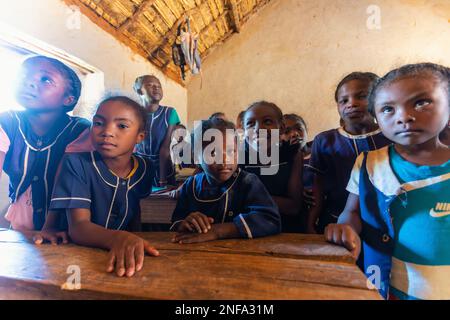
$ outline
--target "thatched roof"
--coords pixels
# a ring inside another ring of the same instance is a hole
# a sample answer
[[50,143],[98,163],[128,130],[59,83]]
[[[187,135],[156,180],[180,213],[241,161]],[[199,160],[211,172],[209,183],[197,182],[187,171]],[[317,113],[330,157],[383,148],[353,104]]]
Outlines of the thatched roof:
[[272,0],[62,0],[68,4],[78,6],[83,14],[123,43],[128,46],[135,52],[143,56],[163,71],[167,75],[181,84],[181,80],[178,69],[172,62],[171,46],[175,41],[178,25],[189,16],[192,30],[200,35],[198,45],[201,56],[203,60],[211,51],[216,46],[229,38],[233,33],[238,32],[248,19]]

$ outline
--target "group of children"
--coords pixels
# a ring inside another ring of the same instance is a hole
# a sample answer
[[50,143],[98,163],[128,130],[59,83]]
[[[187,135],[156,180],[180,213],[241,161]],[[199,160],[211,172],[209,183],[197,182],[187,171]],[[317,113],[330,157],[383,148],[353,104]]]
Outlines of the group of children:
[[[214,114],[194,129],[191,143],[200,146],[201,152],[192,154],[199,172],[185,181],[177,193],[178,202],[173,213],[174,242],[183,244],[229,238],[255,238],[286,232],[323,233],[326,239],[349,249],[369,277],[375,265],[380,268],[381,280],[378,288],[384,297],[407,299],[450,298],[449,283],[450,254],[445,241],[450,230],[450,152],[448,146],[450,95],[450,70],[446,67],[429,63],[402,66],[381,77],[369,72],[352,72],[338,84],[335,94],[341,127],[318,134],[312,143],[307,141],[307,125],[299,115],[284,114],[278,106],[268,101],[255,102],[239,115],[235,126],[221,112]],[[77,244],[110,250],[107,271],[129,276],[142,269],[145,254],[157,256],[158,252],[151,244],[129,231],[138,231],[141,225],[139,200],[151,194],[153,188],[176,184],[174,166],[171,160],[171,145],[174,129],[181,128],[176,109],[159,105],[163,95],[160,81],[154,75],[137,78],[134,88],[141,99],[141,104],[125,96],[108,97],[99,103],[91,122],[67,115],[76,106],[81,90],[81,83],[74,71],[56,59],[38,56],[25,60],[16,96],[25,111],[10,111],[0,115],[0,166],[10,179],[10,206],[5,217],[16,231],[33,232],[35,243],[68,241],[68,237]],[[222,134],[214,140],[204,139],[205,133],[212,129]],[[262,155],[275,153],[277,161],[268,163]]]

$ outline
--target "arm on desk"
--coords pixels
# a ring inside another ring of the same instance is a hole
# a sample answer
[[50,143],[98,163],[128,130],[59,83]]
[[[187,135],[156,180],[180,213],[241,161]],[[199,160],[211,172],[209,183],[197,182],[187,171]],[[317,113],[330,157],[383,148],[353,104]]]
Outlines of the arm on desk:
[[359,235],[362,229],[362,224],[360,216],[359,201],[359,196],[352,193],[350,193],[347,200],[345,208],[338,220],[338,224],[331,224],[326,227],[324,234],[327,241],[332,242],[345,247],[349,250],[354,258],[357,259],[361,250],[361,241]]
[[110,230],[95,224],[90,221],[91,213],[89,209],[69,209],[67,215],[69,226],[69,234],[72,240],[77,244],[81,245],[106,249],[110,251],[107,266],[107,272],[111,272],[115,271],[118,276],[125,276],[130,277],[142,269],[144,261],[145,252],[154,256],[158,256],[159,252],[146,241],[141,238],[126,231]]
[[210,230],[206,233],[192,233],[194,232],[186,233],[177,233],[172,241],[180,244],[184,244],[204,242],[222,239],[237,238],[241,238],[240,232],[237,227],[234,223],[224,223],[220,224],[213,224]]

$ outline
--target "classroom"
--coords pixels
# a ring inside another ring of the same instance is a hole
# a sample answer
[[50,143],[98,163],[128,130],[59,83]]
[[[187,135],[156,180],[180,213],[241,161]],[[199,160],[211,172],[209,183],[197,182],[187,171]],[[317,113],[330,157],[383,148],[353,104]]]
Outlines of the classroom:
[[[0,300],[153,300],[188,301],[240,300],[243,307],[225,309],[239,313],[274,311],[266,305],[246,306],[247,300],[450,300],[450,162],[450,0],[15,0],[0,9],[0,144]],[[177,314],[211,314],[212,307],[177,304]]]

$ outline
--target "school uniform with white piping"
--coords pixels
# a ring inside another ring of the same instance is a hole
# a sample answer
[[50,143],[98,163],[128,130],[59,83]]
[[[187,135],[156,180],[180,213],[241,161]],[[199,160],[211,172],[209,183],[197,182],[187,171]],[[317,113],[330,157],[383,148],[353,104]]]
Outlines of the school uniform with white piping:
[[151,182],[153,177],[150,168],[149,160],[137,155],[133,155],[134,166],[128,177],[124,179],[115,175],[106,165],[97,151],[92,152],[69,154],[64,157],[60,173],[57,178],[50,205],[50,209],[76,209],[81,208],[91,210],[91,222],[109,229],[125,230],[132,219],[140,214],[139,200],[150,195],[151,191]]
[[336,223],[339,216],[345,207],[348,196],[346,188],[352,169],[356,159],[361,152],[375,150],[392,143],[383,135],[379,129],[375,131],[360,135],[354,135],[350,134],[341,127],[340,128],[329,130],[321,133],[316,136],[313,143],[309,167],[314,173],[323,176],[325,181],[324,190],[325,199],[324,208],[319,219],[319,231],[322,232],[325,227],[331,223]]
[[450,224],[450,160],[440,166],[420,166],[407,161],[398,154],[392,145],[378,150],[362,154],[357,159],[346,190],[359,196],[362,225],[361,238],[363,241],[365,272],[375,285],[379,279],[379,289],[383,296],[400,299],[450,299],[450,251],[449,246]]
[[228,181],[221,185],[212,185],[208,183],[205,173],[201,173],[191,177],[183,184],[177,204],[172,217],[172,229],[181,221],[187,217],[190,213],[198,211],[214,219],[214,223],[224,223],[231,222],[235,224],[243,238],[252,238],[266,236],[279,233],[281,230],[281,221],[277,206],[273,201],[269,193],[256,175],[238,169]]
[[[153,185],[157,186],[159,181],[160,171],[159,173],[160,167],[160,150],[166,136],[169,127],[180,123],[179,116],[174,108],[165,106],[159,106],[157,110],[152,113],[148,113],[148,117],[146,129],[146,137],[141,144],[137,145],[137,153],[149,157],[152,163],[152,169],[154,172],[154,178]],[[168,184],[175,185],[175,169],[172,163],[170,164],[169,171],[166,176]]]
[[11,111],[0,114],[0,152],[5,152],[5,158],[3,169],[10,179],[9,194],[11,204],[5,217],[11,224],[12,228],[24,230],[39,230],[43,227],[49,208],[50,198],[53,188],[55,175],[59,164],[62,157],[69,147],[77,141],[82,135],[87,136],[89,131],[90,121],[80,118],[63,115],[45,136],[39,136],[34,133],[24,111]]

